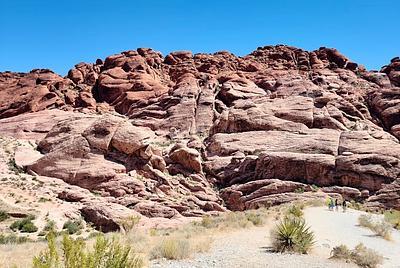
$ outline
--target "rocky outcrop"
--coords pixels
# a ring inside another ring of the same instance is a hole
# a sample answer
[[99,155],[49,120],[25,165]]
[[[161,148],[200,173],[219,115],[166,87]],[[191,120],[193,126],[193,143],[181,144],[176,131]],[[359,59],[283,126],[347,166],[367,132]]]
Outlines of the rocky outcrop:
[[[145,217],[177,220],[183,216],[188,217],[216,213],[229,209],[241,210],[301,199],[324,198],[329,195],[364,201],[371,207],[400,208],[397,196],[400,176],[400,100],[399,59],[395,58],[379,72],[366,70],[334,49],[326,48],[311,51],[281,45],[260,47],[248,55],[239,57],[227,52],[193,54],[187,51],[174,52],[164,57],[159,52],[144,48],[120,53],[92,63],[79,63],[63,78],[48,70],[35,70],[29,73],[0,72],[0,127],[0,134],[33,141],[39,151],[34,158],[24,159],[22,150],[15,158],[29,173],[58,178],[83,190],[101,195],[105,201],[125,208],[120,211],[135,211]],[[117,228],[108,215],[88,209],[86,214],[102,228]],[[83,204],[85,194],[64,194],[60,198]]]
[[394,86],[400,86],[400,58],[398,57],[396,57],[392,59],[389,65],[384,66],[380,71],[387,74],[391,82]]

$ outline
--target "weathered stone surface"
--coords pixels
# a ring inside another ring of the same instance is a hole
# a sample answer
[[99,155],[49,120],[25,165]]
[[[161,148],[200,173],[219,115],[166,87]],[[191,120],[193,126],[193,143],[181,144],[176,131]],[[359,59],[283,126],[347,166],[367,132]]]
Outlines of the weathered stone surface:
[[117,231],[123,229],[122,223],[130,217],[141,217],[141,215],[133,210],[121,205],[114,203],[106,203],[99,201],[92,200],[84,203],[83,207],[81,208],[81,212],[85,220],[89,222],[93,223],[96,228],[104,232]]
[[170,159],[174,162],[177,163],[181,164],[184,168],[188,169],[197,173],[202,173],[202,165],[200,155],[198,151],[194,149],[190,148],[189,148],[185,147],[179,148],[173,148],[169,154]]
[[[129,210],[121,209],[121,215],[134,210],[155,219],[162,217],[176,221],[183,216],[195,217],[225,211],[221,197],[229,209],[246,209],[292,201],[327,196],[324,192],[349,199],[366,200],[371,207],[399,208],[397,186],[400,174],[400,158],[399,59],[395,58],[379,72],[371,72],[331,48],[322,48],[310,52],[287,46],[263,46],[248,55],[239,57],[225,51],[209,54],[184,51],[170,53],[165,57],[151,49],[142,48],[110,56],[95,63],[78,63],[64,78],[48,70],[34,70],[29,73],[0,72],[0,135],[30,140],[38,143],[38,158],[25,157],[22,149],[8,156],[32,173],[59,178],[77,187],[75,196],[70,190],[57,194],[60,198],[81,204],[93,198],[86,190],[94,191],[101,202],[121,205]],[[116,230],[118,224],[108,216],[105,205],[94,210],[101,215],[97,225]],[[312,183],[321,188],[316,194],[310,190]],[[4,160],[0,165],[1,171],[10,169]]]
[[128,122],[124,122],[119,125],[114,134],[111,141],[112,146],[121,152],[127,154],[131,154],[144,147],[150,143],[155,136],[153,132],[149,128],[141,127],[137,127]]
[[396,86],[400,87],[400,61],[399,57],[396,57],[392,59],[389,65],[384,66],[381,71],[382,72],[387,74],[391,82],[394,86]]

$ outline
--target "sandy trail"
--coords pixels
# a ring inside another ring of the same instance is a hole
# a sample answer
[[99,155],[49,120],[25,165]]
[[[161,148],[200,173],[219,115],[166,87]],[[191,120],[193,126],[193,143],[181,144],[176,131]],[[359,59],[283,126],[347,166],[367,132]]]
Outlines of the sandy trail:
[[211,249],[208,253],[198,254],[192,259],[188,260],[176,261],[157,260],[152,262],[150,267],[157,268],[206,268],[210,267],[221,268],[257,268],[261,267],[286,268],[298,268],[302,267],[313,268],[325,268],[356,267],[348,264],[332,261],[323,256],[305,255],[297,255],[277,254],[268,252],[270,231],[272,224],[262,227],[255,227],[248,229],[243,229],[230,233],[222,234],[215,238],[214,242]]
[[[305,219],[315,233],[318,241],[315,247],[315,253],[321,256],[328,256],[332,247],[342,244],[344,244],[352,248],[359,243],[363,243],[367,247],[371,248],[383,255],[385,259],[382,267],[393,267],[400,268],[400,232],[394,229],[391,236],[392,238],[391,242],[383,239],[383,238],[375,236],[373,232],[366,228],[358,226],[358,217],[363,214],[367,214],[365,212],[349,209],[344,214],[341,209],[338,212],[334,211],[330,211],[326,208],[320,207],[311,207],[306,209],[305,210]],[[382,218],[382,215],[373,215],[377,218]]]
[[[361,242],[366,246],[379,252],[385,258],[382,267],[400,267],[400,232],[393,229],[392,240],[388,241],[376,236],[368,229],[358,226],[358,217],[366,212],[348,209],[345,214],[340,209],[338,212],[329,210],[323,207],[311,207],[305,209],[304,214],[307,223],[315,233],[316,239],[316,244],[311,255],[285,255],[268,252],[272,222],[266,226],[240,230],[230,233],[221,234],[215,239],[211,249],[208,253],[199,254],[195,255],[193,259],[188,260],[176,261],[156,260],[151,263],[151,267],[156,268],[192,268],[215,267],[228,268],[244,267],[248,268],[269,267],[299,268],[302,267],[312,268],[317,267],[325,268],[334,267],[357,267],[354,265],[328,260],[332,247],[344,244],[351,248]],[[373,215],[378,218],[383,216]]]

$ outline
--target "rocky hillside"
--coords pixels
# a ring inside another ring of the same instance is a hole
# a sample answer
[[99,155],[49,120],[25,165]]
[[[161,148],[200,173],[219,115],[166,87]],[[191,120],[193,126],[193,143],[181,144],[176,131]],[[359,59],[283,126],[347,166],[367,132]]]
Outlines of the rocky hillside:
[[[68,185],[56,190],[57,199],[74,204],[84,218],[104,230],[118,230],[120,218],[139,213],[145,218],[162,218],[177,219],[215,213],[226,210],[241,210],[274,205],[298,199],[306,199],[341,194],[345,199],[362,201],[372,208],[400,208],[400,58],[395,58],[379,72],[372,72],[351,61],[334,49],[324,48],[310,52],[282,45],[261,47],[245,57],[238,57],[228,52],[218,52],[214,54],[193,54],[189,52],[175,52],[163,57],[159,52],[142,48],[107,57],[94,63],[79,63],[63,77],[44,69],[24,73],[0,72],[0,135],[28,142],[32,146],[16,147],[9,160],[30,175],[62,179]],[[3,176],[11,172],[3,162]]]

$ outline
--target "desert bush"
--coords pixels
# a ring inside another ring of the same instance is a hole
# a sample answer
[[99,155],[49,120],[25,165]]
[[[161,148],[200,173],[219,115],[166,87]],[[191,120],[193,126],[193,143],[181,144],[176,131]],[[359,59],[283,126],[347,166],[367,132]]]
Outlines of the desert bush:
[[[145,261],[140,255],[133,253],[130,247],[122,245],[117,239],[110,240],[102,236],[97,236],[95,244],[92,250],[87,249],[86,244],[82,239],[73,239],[68,235],[64,235],[61,245],[61,250],[57,249],[54,233],[51,232],[47,237],[48,244],[48,248],[33,259],[33,267],[36,268],[115,268],[137,268],[144,267]],[[58,254],[60,250],[63,254]]]
[[305,192],[304,188],[300,187],[301,188],[296,188],[294,191],[294,193],[304,193]]
[[194,225],[197,226],[201,226],[208,229],[214,228],[225,229],[225,228],[232,229],[236,229],[245,228],[253,225],[256,226],[260,226],[264,224],[264,219],[267,215],[267,212],[260,209],[260,210],[249,211],[241,212],[243,211],[235,212],[231,212],[222,214],[219,216],[204,216],[200,222],[195,222]]
[[372,216],[367,214],[363,214],[359,216],[358,221],[359,225],[365,227],[370,228],[374,225],[373,224]]
[[5,211],[4,210],[0,210],[0,222],[4,221],[9,218],[9,214]]
[[318,186],[314,184],[311,185],[311,190],[314,192],[316,192],[320,189],[319,186]]
[[400,211],[395,210],[385,211],[384,216],[385,220],[391,224],[392,224],[393,227],[400,230]]
[[325,201],[322,199],[318,198],[314,198],[312,199],[307,200],[304,202],[304,206],[318,207],[325,206]]
[[153,248],[150,254],[152,259],[163,258],[173,260],[177,260],[184,259],[190,257],[192,253],[192,249],[189,240],[184,238],[174,237],[167,237],[160,242],[157,246]]
[[278,223],[271,233],[272,243],[272,249],[276,252],[295,252],[304,254],[308,253],[315,243],[314,234],[306,224],[304,219],[297,217],[286,217]]
[[81,220],[69,220],[65,222],[63,226],[63,230],[65,230],[69,233],[67,234],[74,234],[78,232],[83,228],[83,224]]
[[349,204],[349,207],[354,209],[357,210],[365,210],[365,209],[362,203],[354,201],[355,200],[351,200]]
[[374,268],[376,267],[383,262],[383,257],[378,253],[374,250],[370,249],[366,247],[362,244],[358,244],[354,249],[352,252],[352,258],[356,264],[362,267],[370,268]]
[[254,212],[250,212],[245,212],[246,217],[249,222],[250,222],[255,226],[259,226],[263,225],[264,222],[262,216]]
[[303,210],[302,212],[303,207],[300,205],[292,204],[294,205],[292,205],[287,209],[286,214],[286,215],[290,216],[299,217],[299,218],[303,217]]
[[4,234],[0,234],[0,244],[19,244],[24,243],[30,241],[30,239],[26,237],[22,236],[18,236],[15,234],[7,234],[9,235]]
[[352,253],[352,252],[347,246],[342,244],[333,248],[331,252],[331,258],[339,259],[344,260],[347,262],[351,261]]
[[383,258],[380,254],[373,250],[366,247],[360,243],[354,249],[350,250],[347,246],[343,245],[338,246],[333,248],[331,252],[331,258],[340,259],[344,260],[347,262],[352,262],[356,264],[361,267],[370,268],[374,268],[381,264],[382,264]]
[[244,212],[229,212],[224,215],[220,222],[222,223],[220,224],[222,228],[231,228],[236,229],[245,228],[251,225],[250,224],[250,223],[246,216]]
[[139,222],[140,221],[140,217],[138,216],[129,216],[121,221],[121,225],[125,231],[129,231],[133,229]]
[[37,231],[38,229],[32,221],[34,218],[34,216],[29,216],[25,218],[24,219],[15,221],[11,224],[10,228],[14,231],[18,230],[22,232],[32,233]]
[[384,220],[376,221],[374,221],[371,215],[363,214],[358,219],[359,225],[368,228],[374,232],[377,235],[387,240],[390,240],[391,236],[391,224]]
[[8,162],[8,166],[10,170],[14,172],[14,173],[18,175],[19,174],[24,172],[24,170],[17,165],[15,161],[15,158],[10,158]]
[[374,224],[371,229],[375,234],[387,240],[390,240],[391,238],[391,224],[385,221],[386,220],[381,220],[381,221],[374,223]]
[[207,216],[209,215],[202,217],[202,219],[200,223],[201,226],[205,228],[214,228],[218,226],[218,222],[217,221],[212,219],[211,216]]
[[56,225],[55,221],[51,220],[49,220],[46,224],[43,229],[43,231],[48,232],[55,232],[56,230]]

